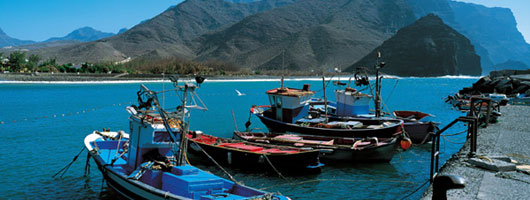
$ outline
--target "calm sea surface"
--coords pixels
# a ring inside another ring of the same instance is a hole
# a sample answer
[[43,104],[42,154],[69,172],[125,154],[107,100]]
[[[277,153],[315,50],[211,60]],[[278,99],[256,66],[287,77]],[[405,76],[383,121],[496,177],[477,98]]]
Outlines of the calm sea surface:
[[[102,177],[95,164],[91,161],[91,174],[87,177],[83,176],[86,158],[86,150],[70,168],[63,178],[51,178],[54,174],[70,162],[83,147],[83,140],[85,136],[95,130],[106,128],[113,130],[128,130],[128,114],[124,108],[129,105],[137,103],[135,97],[141,83],[85,84],[12,84],[0,83],[0,195],[0,199],[114,199],[118,197],[103,184]],[[396,154],[390,163],[378,164],[354,164],[328,165],[324,167],[321,174],[304,176],[288,177],[287,181],[273,174],[249,173],[238,170],[228,170],[236,179],[247,185],[273,192],[278,192],[294,199],[399,199],[412,192],[429,178],[430,152],[430,145],[422,145]],[[205,112],[196,110],[192,111],[191,128],[216,136],[231,137],[234,126],[231,111],[235,111],[238,127],[242,129],[249,116],[249,108],[253,105],[264,105],[269,103],[265,91],[279,86],[277,81],[256,81],[254,82],[205,82],[197,92],[210,110]],[[476,81],[472,78],[403,78],[398,80],[383,80],[383,99],[389,110],[418,110],[430,113],[436,116],[433,120],[445,125],[462,114],[458,111],[452,110],[449,104],[444,103],[443,98]],[[443,162],[459,149],[465,139],[464,134],[442,140],[441,157]],[[285,81],[285,86],[301,88],[304,83],[311,83],[311,89],[319,91],[314,97],[322,97],[322,81],[298,81]],[[145,83],[150,89],[157,90],[168,89],[172,85],[168,83]],[[175,106],[175,95],[167,95],[165,103],[166,107]],[[200,167],[222,176],[219,170],[212,166],[197,165]],[[334,100],[334,86],[329,84],[327,91],[328,99]],[[414,199],[420,198],[426,186],[410,197]],[[253,127],[263,127],[256,117],[252,117]],[[450,130],[455,133],[465,129],[462,124]],[[236,89],[248,95],[237,96]]]

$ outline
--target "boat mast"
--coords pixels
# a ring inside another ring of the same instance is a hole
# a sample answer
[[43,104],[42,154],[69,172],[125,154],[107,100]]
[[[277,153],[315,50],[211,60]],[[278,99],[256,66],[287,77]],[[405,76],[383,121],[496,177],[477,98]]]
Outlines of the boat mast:
[[381,56],[381,54],[378,50],[377,55],[377,59],[375,67],[376,73],[376,86],[375,84],[376,90],[376,95],[374,100],[375,108],[375,117],[381,117],[381,95],[380,97],[381,89],[381,78],[379,77],[379,73],[380,69],[386,64],[383,62],[379,63],[379,59]]
[[184,91],[181,109],[182,109],[181,114],[181,123],[182,121],[180,144],[177,165],[181,166],[184,160],[184,154],[186,153],[187,145],[187,141],[185,138],[187,135],[188,131],[188,127],[187,123],[183,123],[185,122],[185,113],[187,101],[188,88],[188,84],[184,84]]
[[283,50],[282,53],[282,70],[281,85],[281,91],[283,91],[284,87],[284,74],[285,70],[284,63],[284,54],[285,50]]
[[328,116],[327,101],[326,91],[325,78],[326,77],[322,76],[323,84],[324,101],[325,117],[325,121],[327,124],[328,120]]

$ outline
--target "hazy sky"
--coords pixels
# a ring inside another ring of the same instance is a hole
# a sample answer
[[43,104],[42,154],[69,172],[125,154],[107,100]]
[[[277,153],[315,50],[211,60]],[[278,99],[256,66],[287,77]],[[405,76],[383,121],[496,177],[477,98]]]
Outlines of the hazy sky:
[[[42,41],[52,37],[62,37],[74,30],[85,26],[89,26],[101,31],[115,33],[122,28],[130,28],[135,25],[144,20],[149,19],[159,14],[171,6],[179,3],[183,0],[0,0],[0,28],[10,36],[18,39],[29,40]],[[530,40],[530,0],[458,0],[460,1],[476,3],[492,7],[506,7],[512,9],[518,23],[518,27],[525,37],[527,42]]]

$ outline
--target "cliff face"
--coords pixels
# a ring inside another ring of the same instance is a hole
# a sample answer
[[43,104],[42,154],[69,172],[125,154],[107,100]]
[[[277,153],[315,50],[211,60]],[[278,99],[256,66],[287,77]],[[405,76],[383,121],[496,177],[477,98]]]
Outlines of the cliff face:
[[481,63],[484,75],[493,70],[493,66],[510,60],[522,62],[530,66],[530,45],[525,42],[521,34],[517,29],[515,19],[511,10],[504,8],[490,8],[480,5],[469,3],[458,2],[449,0],[407,0],[412,7],[416,16],[421,17],[429,13],[433,13],[441,17],[444,22],[468,38],[475,47],[476,52],[481,58]]
[[371,70],[376,61],[377,52],[380,51],[382,56],[379,60],[388,63],[381,71],[388,74],[403,76],[432,76],[455,75],[481,75],[480,57],[475,52],[474,48],[466,37],[456,31],[447,25],[437,16],[431,14],[421,18],[414,23],[398,31],[396,35],[386,41],[358,62],[347,68],[347,71],[352,71],[359,67],[367,67]]
[[[460,24],[461,29],[456,29],[473,41],[480,44],[489,53],[489,57],[493,64],[497,64],[506,62],[510,60],[515,61],[520,61],[530,66],[530,45],[526,43],[522,35],[518,30],[516,21],[510,9],[504,8],[490,8],[483,6],[474,4],[450,1],[449,4],[454,12],[457,23]],[[483,65],[483,70],[485,74],[493,70],[492,65]]]

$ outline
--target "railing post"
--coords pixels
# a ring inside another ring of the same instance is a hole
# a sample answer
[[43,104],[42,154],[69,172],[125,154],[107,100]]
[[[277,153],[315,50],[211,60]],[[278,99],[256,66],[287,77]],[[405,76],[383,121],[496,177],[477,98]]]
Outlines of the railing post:
[[[470,104],[470,111],[468,115],[469,116],[476,117],[478,118],[481,111],[482,105],[482,103],[487,103],[487,112],[485,118],[485,126],[486,128],[489,124],[489,120],[491,113],[492,106],[492,102],[491,98],[475,97],[471,97]],[[478,111],[475,109],[477,104],[475,103],[478,102],[480,106]]]
[[430,180],[432,184],[438,174],[439,170],[439,160],[440,140],[441,134],[458,122],[463,122],[467,123],[468,128],[468,132],[466,138],[471,140],[470,143],[470,151],[468,155],[470,157],[475,155],[477,147],[478,118],[475,116],[468,116],[466,117],[460,117],[456,119],[450,123],[440,130],[440,129],[436,128],[433,134],[431,150]]
[[430,176],[430,180],[431,184],[434,180],[435,172],[435,163],[436,155],[435,157],[436,152],[437,152],[435,147],[436,145],[436,141],[439,140],[440,135],[438,134],[439,132],[439,130],[435,128],[435,132],[432,134],[434,134],[432,137],[431,154]]

